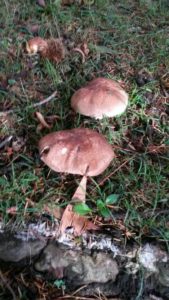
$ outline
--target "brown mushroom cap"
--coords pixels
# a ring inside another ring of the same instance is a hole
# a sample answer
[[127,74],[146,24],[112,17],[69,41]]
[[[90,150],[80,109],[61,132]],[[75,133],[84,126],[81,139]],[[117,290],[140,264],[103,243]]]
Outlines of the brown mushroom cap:
[[36,37],[31,39],[26,43],[26,49],[29,54],[35,54],[42,51],[48,47],[48,45],[47,41],[40,37]]
[[96,78],[90,82],[84,87],[81,88],[74,93],[71,99],[71,107],[77,112],[83,115],[93,117],[97,119],[101,119],[105,116],[109,117],[113,117],[120,114],[124,112],[127,106],[128,102],[128,95],[117,82],[110,79],[102,78]]
[[76,174],[90,176],[96,176],[100,174],[107,168],[114,156],[115,156],[111,146],[102,135],[92,130],[84,128],[78,128],[74,129],[61,131],[51,133],[43,137],[39,142],[39,149],[42,161],[46,164],[52,169],[57,172],[64,172],[72,174]]

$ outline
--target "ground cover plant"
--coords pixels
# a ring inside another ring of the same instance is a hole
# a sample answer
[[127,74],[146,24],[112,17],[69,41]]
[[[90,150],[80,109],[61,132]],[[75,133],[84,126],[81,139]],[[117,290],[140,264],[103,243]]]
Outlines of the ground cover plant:
[[[81,177],[54,173],[40,161],[37,145],[40,138],[49,132],[80,127],[84,127],[94,129],[103,134],[112,145],[116,155],[109,168],[100,176],[89,179],[87,191],[87,205],[76,209],[80,212],[85,213],[103,230],[116,230],[119,238],[126,242],[132,238],[141,244],[143,239],[155,239],[164,243],[165,247],[169,248],[169,191],[168,187],[169,171],[169,125],[168,121],[169,107],[169,75],[168,71],[169,63],[169,37],[168,33],[169,25],[169,10],[168,1],[162,0],[117,1],[101,0],[77,2],[65,6],[58,0],[50,0],[43,4],[39,1],[9,1],[3,0],[1,4],[0,17],[0,168],[0,221],[18,226],[26,220],[35,216],[40,217],[47,205],[51,213],[58,207],[64,208],[69,202]],[[70,98],[74,92],[90,80],[100,76],[117,80],[129,95],[129,105],[125,113],[118,117],[110,119],[96,120],[75,114],[70,107]],[[61,38],[66,49],[66,56],[60,63],[56,64],[46,59],[42,59],[39,55],[29,56],[26,52],[26,41],[36,36],[44,38]],[[57,94],[52,100],[43,105],[34,106],[57,90]],[[42,128],[37,113],[41,114],[49,125]],[[5,114],[9,109],[13,112]]]

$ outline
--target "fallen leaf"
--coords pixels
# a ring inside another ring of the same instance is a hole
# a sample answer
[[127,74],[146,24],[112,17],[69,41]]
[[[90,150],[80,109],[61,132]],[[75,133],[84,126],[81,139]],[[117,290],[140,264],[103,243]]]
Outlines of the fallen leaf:
[[63,213],[63,209],[61,207],[57,206],[58,207],[54,206],[56,207],[51,207],[45,204],[43,208],[43,210],[51,215],[52,215],[57,219],[61,219],[61,217]]
[[97,230],[100,228],[97,226],[86,218],[87,217],[81,216],[73,211],[73,206],[69,204],[66,208],[62,216],[61,222],[60,224],[59,231],[62,235],[65,232],[66,228],[71,227],[73,227],[74,231],[74,236],[79,236],[84,232],[87,230]]
[[43,116],[40,112],[36,112],[35,114],[37,118],[40,123],[41,126],[42,124],[41,129],[43,128],[47,128],[50,129],[51,127],[45,120]]

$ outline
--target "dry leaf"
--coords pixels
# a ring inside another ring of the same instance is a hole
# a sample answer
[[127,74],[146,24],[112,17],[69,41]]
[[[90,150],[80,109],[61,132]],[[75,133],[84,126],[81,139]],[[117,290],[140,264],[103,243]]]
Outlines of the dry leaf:
[[43,210],[51,215],[52,215],[57,219],[61,219],[62,213],[63,215],[63,209],[60,207],[49,207],[48,205],[44,205]]
[[40,123],[41,127],[42,130],[42,128],[46,128],[50,129],[51,127],[45,120],[43,116],[40,112],[36,112],[35,114],[37,118]]
[[59,231],[62,235],[65,232],[66,228],[71,227],[73,227],[75,236],[79,236],[84,232],[87,230],[97,230],[98,228],[98,226],[97,226],[90,221],[85,217],[73,212],[73,206],[69,204],[66,208],[62,216],[61,222],[60,224]]

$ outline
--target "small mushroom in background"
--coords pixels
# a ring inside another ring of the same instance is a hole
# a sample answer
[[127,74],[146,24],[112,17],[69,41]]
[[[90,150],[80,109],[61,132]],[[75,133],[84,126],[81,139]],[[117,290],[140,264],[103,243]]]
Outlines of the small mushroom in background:
[[32,54],[33,55],[38,53],[42,56],[40,57],[46,58],[56,63],[57,63],[64,59],[65,55],[65,49],[61,40],[62,39],[52,39],[54,38],[48,39],[44,39],[40,37],[36,37],[31,39],[26,43],[26,50],[28,54]]
[[124,90],[119,84],[119,83],[110,79],[104,78],[96,78],[88,83],[86,86],[81,88],[74,93],[71,99],[71,107],[77,112],[83,115],[96,118],[97,119],[101,119],[104,117],[113,117],[121,114],[125,111],[128,104],[128,94]]
[[[96,176],[102,173],[109,165],[111,161],[115,156],[114,152],[111,146],[103,136],[95,131],[90,129],[82,128],[77,128],[75,129],[67,130],[55,132],[49,134],[41,138],[39,142],[39,148],[40,156],[43,162],[47,165],[53,170],[57,172],[62,172],[72,174],[83,175],[82,179],[79,185],[72,198],[72,200],[79,202],[85,202],[86,196],[86,192],[87,176]],[[86,222],[86,218],[81,216],[78,218],[76,213],[72,212],[72,206],[68,205],[62,217],[60,228],[60,232],[63,233],[67,227],[74,225],[75,227],[75,218],[77,222],[82,221]],[[70,217],[70,222],[65,222],[65,216],[68,220],[68,214]],[[78,230],[74,235],[80,235]],[[80,226],[81,228],[84,226]]]

